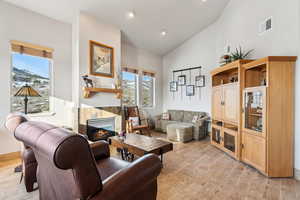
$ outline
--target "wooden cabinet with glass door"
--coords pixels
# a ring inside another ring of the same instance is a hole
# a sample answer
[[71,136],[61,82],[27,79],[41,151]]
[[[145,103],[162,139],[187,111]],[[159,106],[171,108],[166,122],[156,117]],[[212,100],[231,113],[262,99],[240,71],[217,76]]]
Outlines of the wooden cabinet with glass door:
[[220,148],[222,145],[222,127],[218,125],[214,124],[212,124],[211,140],[211,143],[215,146]]
[[242,161],[256,168],[264,174],[270,177],[293,177],[293,165],[294,121],[294,68],[297,57],[266,57],[249,63],[242,66],[244,79],[242,119]]
[[222,150],[227,153],[231,156],[237,159],[240,159],[240,130],[241,118],[240,120],[241,106],[240,104],[241,100],[241,65],[250,62],[250,60],[239,60],[218,68],[211,72],[212,80],[212,122],[213,122],[211,138],[211,144]]
[[266,120],[265,122],[266,116],[266,86],[260,86],[258,87],[252,87],[244,89],[243,96],[243,112],[242,119],[243,117],[242,138],[242,161],[243,161],[253,166],[258,169],[263,173],[266,173],[266,156],[265,152],[266,146]]
[[211,144],[227,153],[229,155],[233,157],[237,158],[238,154],[238,144],[239,144],[237,140],[238,133],[238,129],[236,126],[228,124],[223,124],[222,122],[213,120],[212,126],[211,139]]

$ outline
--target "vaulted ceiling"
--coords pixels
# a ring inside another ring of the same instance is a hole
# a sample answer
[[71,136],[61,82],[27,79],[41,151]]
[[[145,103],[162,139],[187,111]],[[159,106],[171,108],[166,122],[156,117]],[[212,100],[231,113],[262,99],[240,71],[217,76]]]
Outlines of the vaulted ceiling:
[[[140,48],[146,49],[156,54],[163,55],[167,53],[178,46],[186,40],[215,21],[222,12],[229,0],[46,0],[5,0],[8,2],[28,9],[55,19],[69,23],[72,23],[73,17],[77,10],[82,10],[98,18],[103,22],[111,24],[120,28],[122,32],[122,39]],[[128,12],[134,11],[135,18],[128,18]],[[166,31],[165,37],[160,33]]]

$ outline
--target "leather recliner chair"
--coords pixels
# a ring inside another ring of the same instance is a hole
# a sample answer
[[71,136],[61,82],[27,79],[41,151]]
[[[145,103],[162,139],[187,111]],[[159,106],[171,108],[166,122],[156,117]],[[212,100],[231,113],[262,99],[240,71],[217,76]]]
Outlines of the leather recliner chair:
[[70,134],[70,131],[50,125],[46,123],[22,120],[22,116],[15,116],[15,120],[11,121],[5,125],[9,130],[15,133],[15,137],[33,150],[36,159],[38,163],[37,178],[39,189],[40,199],[59,200],[87,199],[94,200],[155,200],[157,193],[157,177],[161,171],[162,165],[158,157],[152,154],[146,155],[131,163],[110,157],[109,147],[106,142],[102,142],[96,143],[96,147],[90,146],[85,138],[77,134]]
[[[36,174],[37,166],[37,162],[35,158],[34,154],[31,148],[23,143],[22,146],[21,150],[21,154],[22,166],[21,164],[22,173],[20,182],[21,182],[23,178],[25,186],[27,192],[32,192],[34,189],[34,185],[37,181]],[[6,126],[9,125],[13,129],[19,124],[28,120],[25,115],[18,115],[19,117],[18,116],[17,118],[15,114],[11,114],[7,116],[6,121]]]

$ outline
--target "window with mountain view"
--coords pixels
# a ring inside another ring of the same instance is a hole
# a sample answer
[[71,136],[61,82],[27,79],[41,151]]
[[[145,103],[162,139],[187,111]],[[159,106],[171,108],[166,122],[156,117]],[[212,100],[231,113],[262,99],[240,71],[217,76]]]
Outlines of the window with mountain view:
[[125,106],[138,106],[147,107],[149,108],[154,106],[154,93],[155,95],[154,88],[154,81],[155,83],[154,73],[142,71],[144,72],[140,73],[136,69],[124,68],[122,74],[122,88],[123,86],[122,104]]
[[153,77],[147,75],[143,75],[142,78],[141,92],[142,100],[142,106],[145,107],[153,107],[154,88],[154,81]]
[[20,88],[26,84],[30,86],[38,92],[42,97],[29,97],[28,106],[28,113],[35,113],[50,112],[49,98],[51,91],[50,75],[51,69],[51,59],[44,57],[37,56],[33,56],[26,54],[16,52],[12,52],[12,70],[11,93],[11,112],[24,112],[24,97],[15,97],[14,95]]
[[137,74],[123,71],[122,74],[123,79],[122,81],[123,93],[122,98],[122,102],[124,106],[132,106],[137,105]]

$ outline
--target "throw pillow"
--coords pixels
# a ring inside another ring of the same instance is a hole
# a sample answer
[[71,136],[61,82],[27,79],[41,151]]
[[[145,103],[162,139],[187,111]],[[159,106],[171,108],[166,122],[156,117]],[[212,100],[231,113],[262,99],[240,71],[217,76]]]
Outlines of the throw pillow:
[[194,115],[196,116],[193,116],[192,122],[195,123],[198,121],[199,116],[198,115]]
[[162,119],[165,120],[169,120],[170,118],[170,117],[169,113],[163,113],[162,115]]
[[139,125],[139,118],[137,117],[129,117],[129,119],[132,123],[132,127],[133,125],[134,127]]

